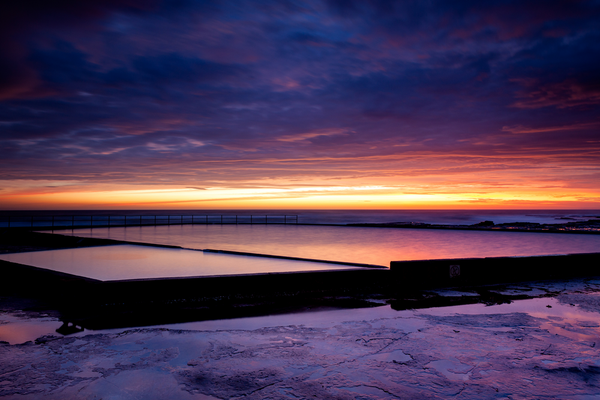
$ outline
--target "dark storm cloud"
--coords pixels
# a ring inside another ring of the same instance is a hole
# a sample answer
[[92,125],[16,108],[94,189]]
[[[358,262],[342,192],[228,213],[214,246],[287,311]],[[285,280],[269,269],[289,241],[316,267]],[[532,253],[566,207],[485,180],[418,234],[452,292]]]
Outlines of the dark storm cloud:
[[82,2],[73,0],[66,0],[50,2],[41,0],[24,0],[16,2],[3,2],[0,9],[0,93],[6,97],[29,90],[36,79],[36,69],[26,61],[28,53],[27,42],[34,41],[47,32],[68,27],[73,27],[82,31],[93,31],[97,22],[109,16],[115,12],[141,12],[156,9],[156,2],[151,1],[129,0],[122,1],[108,0],[95,0]]
[[[140,181],[135,171],[145,167],[149,177],[169,169],[173,182],[201,175],[194,185],[205,186],[202,181],[260,177],[272,166],[269,176],[296,179],[298,171],[331,170],[331,178],[394,169],[381,159],[429,154],[478,157],[478,166],[489,157],[537,157],[550,154],[560,162],[578,153],[592,165],[598,147],[600,104],[600,5],[593,1],[462,1],[458,2],[436,1],[315,1],[295,2],[207,1],[151,2],[108,1],[16,2],[0,11],[0,130],[2,134],[2,177],[59,177]],[[453,169],[439,161],[440,171]],[[242,172],[234,165],[253,166]]]

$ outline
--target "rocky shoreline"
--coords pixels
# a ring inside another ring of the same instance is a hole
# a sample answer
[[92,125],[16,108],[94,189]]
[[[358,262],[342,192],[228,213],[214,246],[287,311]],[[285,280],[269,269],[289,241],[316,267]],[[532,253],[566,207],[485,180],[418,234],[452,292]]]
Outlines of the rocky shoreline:
[[[486,304],[399,310],[386,305],[360,309],[307,311],[303,313],[137,328],[79,332],[66,336],[51,332],[25,342],[0,342],[0,397],[10,399],[118,398],[123,399],[286,399],[309,398],[336,399],[426,399],[455,397],[463,399],[498,398],[528,398],[587,399],[596,397],[600,386],[600,317],[598,312],[600,281],[585,279],[572,281],[522,284],[488,290],[496,299]],[[21,327],[48,317],[37,317],[3,309],[0,313],[0,328]],[[476,294],[469,291],[439,290],[428,294],[440,297],[463,299]],[[522,295],[527,300],[513,300]]]
[[599,219],[592,219],[585,221],[572,221],[564,223],[552,224],[545,224],[526,222],[516,222],[496,224],[492,221],[483,221],[479,223],[471,225],[449,225],[408,222],[376,223],[367,223],[347,224],[347,226],[368,227],[402,228],[409,229],[435,229],[458,230],[500,231],[538,232],[541,233],[566,233],[589,234],[600,234],[600,217],[595,217]]
[[[201,399],[248,398],[398,399],[459,397],[465,399],[494,398],[530,398],[587,399],[598,395],[600,382],[600,279],[582,278],[449,288],[402,288],[386,278],[375,285],[324,290],[282,292],[278,287],[272,295],[253,295],[207,298],[196,288],[183,297],[179,287],[172,291],[178,298],[165,297],[164,289],[131,290],[131,296],[110,302],[98,301],[93,282],[87,285],[67,277],[44,275],[33,283],[31,271],[16,269],[13,278],[0,281],[0,398],[9,399],[117,398],[122,399]],[[112,244],[116,241],[20,231],[2,232],[0,251],[12,252]],[[86,295],[98,303],[85,302]],[[143,293],[149,299],[140,302]]]

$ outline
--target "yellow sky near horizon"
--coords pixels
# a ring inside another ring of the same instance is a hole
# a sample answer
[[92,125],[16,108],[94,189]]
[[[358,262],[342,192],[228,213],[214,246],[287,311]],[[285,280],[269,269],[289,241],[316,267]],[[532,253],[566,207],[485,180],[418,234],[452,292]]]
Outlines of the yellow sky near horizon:
[[12,187],[5,187],[0,195],[0,208],[4,210],[83,209],[560,209],[591,209],[600,208],[600,195],[594,190],[579,190],[570,192],[561,187],[550,187],[532,184],[527,187],[488,187],[472,184],[453,187],[449,186],[408,185],[306,186],[295,187],[288,185],[239,188],[218,187],[198,188],[175,186],[142,186],[136,190],[112,185],[93,185],[74,182],[24,181],[20,182],[12,181]]

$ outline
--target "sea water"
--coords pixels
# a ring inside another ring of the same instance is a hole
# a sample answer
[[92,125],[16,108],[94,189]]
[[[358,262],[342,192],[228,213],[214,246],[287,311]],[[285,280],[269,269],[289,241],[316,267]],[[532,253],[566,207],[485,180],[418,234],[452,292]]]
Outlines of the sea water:
[[142,216],[144,223],[150,223],[154,215],[165,223],[168,215],[175,221],[183,216],[189,222],[192,215],[200,221],[206,218],[211,221],[218,221],[221,215],[229,222],[235,221],[236,215],[247,222],[252,214],[255,222],[265,221],[265,216],[269,216],[271,221],[295,223],[297,218],[299,224],[340,224],[410,222],[435,224],[462,225],[470,225],[485,221],[491,221],[495,223],[528,222],[549,224],[576,221],[584,221],[600,218],[600,210],[92,210],[78,210],[76,211],[0,211],[0,227],[7,227],[10,219],[11,226],[46,226],[51,224],[53,219],[56,226],[69,226],[73,224],[80,226],[89,225],[92,218],[95,224],[106,224],[109,216],[113,217],[112,224],[121,223],[126,215],[131,223],[137,223]]

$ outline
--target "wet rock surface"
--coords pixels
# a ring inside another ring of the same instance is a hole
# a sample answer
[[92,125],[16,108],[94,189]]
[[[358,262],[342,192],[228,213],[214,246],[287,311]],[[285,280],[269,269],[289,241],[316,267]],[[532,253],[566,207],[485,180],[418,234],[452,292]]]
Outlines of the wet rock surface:
[[597,216],[592,219],[584,221],[571,221],[564,223],[544,224],[529,222],[517,222],[494,224],[494,221],[484,221],[470,225],[449,225],[409,222],[373,223],[347,224],[351,226],[388,227],[395,228],[424,229],[445,229],[468,230],[480,230],[538,232],[559,233],[577,233],[600,234],[600,220]]
[[[600,394],[600,315],[598,306],[600,281],[575,281],[504,288],[504,293],[544,292],[542,297],[489,306],[478,304],[396,311],[387,306],[358,310],[337,310],[239,320],[202,324],[185,329],[180,326],[76,333],[72,336],[48,335],[20,344],[0,343],[0,397],[10,399],[120,398],[177,399],[273,398],[368,399],[400,398],[542,398],[589,399]],[[0,315],[6,327],[14,323],[6,313]],[[447,291],[448,296],[457,296],[457,291]]]

